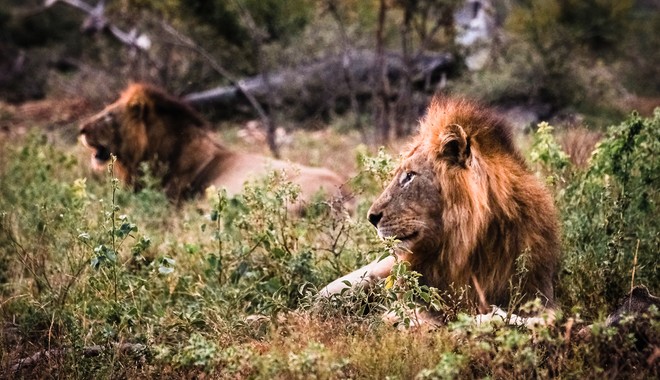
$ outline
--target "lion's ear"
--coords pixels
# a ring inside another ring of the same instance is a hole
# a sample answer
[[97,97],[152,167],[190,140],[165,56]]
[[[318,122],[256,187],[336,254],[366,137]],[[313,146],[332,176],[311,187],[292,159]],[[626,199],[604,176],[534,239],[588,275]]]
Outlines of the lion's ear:
[[457,124],[449,124],[440,136],[440,157],[458,165],[465,167],[471,154],[470,139],[469,137],[461,126]]
[[134,118],[143,121],[146,119],[147,107],[145,102],[138,100],[137,100],[130,102],[127,106],[128,110]]

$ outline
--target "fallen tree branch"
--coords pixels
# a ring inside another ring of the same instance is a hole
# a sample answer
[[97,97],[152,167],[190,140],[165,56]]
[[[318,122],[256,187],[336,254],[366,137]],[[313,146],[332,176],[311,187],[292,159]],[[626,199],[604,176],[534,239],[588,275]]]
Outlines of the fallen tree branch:
[[[352,96],[362,100],[372,98],[374,82],[373,70],[376,58],[374,52],[363,50],[355,50],[346,53],[351,66],[345,67],[347,56],[333,56],[308,65],[272,72],[269,76],[269,84],[265,83],[262,74],[230,83],[230,85],[217,87],[204,91],[192,93],[184,96],[187,101],[196,106],[211,104],[235,111],[248,101],[243,96],[252,98],[251,103],[256,100],[260,104],[268,104],[268,97],[277,97],[281,104],[304,104],[311,109],[325,106],[319,103],[341,100],[349,103]],[[442,75],[453,68],[454,60],[452,54],[442,53],[421,55],[413,59],[411,78],[413,85],[422,91],[431,91],[435,88],[428,85],[439,81]],[[392,83],[398,83],[407,69],[401,55],[393,53],[385,53],[385,74]],[[346,76],[346,69],[353,81],[350,87],[344,80],[337,80]],[[393,93],[394,98],[398,95]]]
[[110,22],[106,17],[104,13],[105,9],[104,0],[100,0],[97,5],[93,7],[85,2],[80,0],[46,0],[44,4],[46,8],[50,7],[57,3],[63,3],[80,10],[88,15],[83,24],[82,31],[93,33],[106,30],[120,42],[133,48],[146,52],[151,46],[151,39],[145,34],[138,34],[137,30],[133,29],[128,32],[125,32]]

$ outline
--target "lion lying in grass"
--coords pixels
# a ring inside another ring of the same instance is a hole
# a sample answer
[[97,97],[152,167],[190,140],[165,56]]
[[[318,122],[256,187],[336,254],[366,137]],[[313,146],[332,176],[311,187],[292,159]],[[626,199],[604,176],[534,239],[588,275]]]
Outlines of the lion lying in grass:
[[[369,210],[368,219],[376,228],[381,238],[394,237],[399,241],[395,255],[372,263],[332,282],[319,292],[326,297],[357,285],[368,285],[387,276],[397,261],[407,262],[411,270],[421,273],[420,283],[434,287],[443,292],[452,292],[456,289],[467,289],[469,303],[484,313],[491,309],[495,312],[479,316],[479,320],[505,315],[501,308],[507,308],[512,300],[511,284],[519,285],[520,296],[515,299],[520,303],[538,298],[547,310],[554,308],[553,281],[558,264],[560,244],[556,211],[551,196],[537,178],[527,169],[523,159],[514,146],[509,128],[494,113],[465,101],[445,101],[436,99],[432,103],[425,118],[421,122],[419,133],[412,142],[391,182]],[[525,319],[523,323],[538,323],[538,319]]]
[[152,173],[162,174],[161,183],[168,197],[175,202],[196,196],[212,185],[218,188],[225,188],[230,195],[239,193],[246,181],[264,176],[271,170],[285,171],[285,179],[299,185],[301,190],[299,199],[303,202],[309,201],[320,191],[330,196],[339,196],[344,180],[337,174],[325,168],[314,168],[282,161],[255,154],[249,154],[232,151],[213,138],[206,123],[190,106],[154,87],[142,84],[132,84],[124,91],[118,100],[84,122],[79,129],[82,143],[93,150],[92,165],[97,168],[103,168],[112,155],[116,156],[115,168],[119,178],[129,185],[138,187],[143,163],[147,163]]

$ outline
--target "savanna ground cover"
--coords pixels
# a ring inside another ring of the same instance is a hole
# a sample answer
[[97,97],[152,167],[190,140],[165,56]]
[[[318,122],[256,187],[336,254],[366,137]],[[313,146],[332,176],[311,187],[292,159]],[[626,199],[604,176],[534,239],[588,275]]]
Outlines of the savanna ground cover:
[[[646,285],[654,294],[660,293],[659,263],[660,233],[658,215],[660,159],[660,110],[645,118],[635,114],[608,128],[586,166],[575,166],[559,145],[556,133],[545,123],[520,139],[531,166],[546,181],[560,210],[563,233],[562,262],[555,289],[561,312],[554,326],[529,330],[497,323],[477,326],[461,307],[460,298],[450,305],[441,303],[432,289],[417,285],[416,275],[400,267],[396,281],[383,282],[368,294],[319,301],[317,291],[328,282],[377,257],[391,254],[393,241],[381,241],[364,216],[372,200],[378,195],[397,161],[397,149],[378,149],[357,144],[360,137],[328,131],[294,133],[292,143],[282,151],[284,157],[311,164],[323,164],[350,175],[356,203],[354,214],[318,201],[300,219],[284,211],[297,195],[296,187],[280,181],[277,174],[247,185],[243,194],[231,199],[211,188],[208,201],[191,202],[179,208],[169,204],[153,179],[146,177],[144,189],[136,193],[126,190],[112,176],[112,164],[104,174],[90,172],[87,151],[75,143],[75,124],[48,133],[37,124],[21,137],[3,140],[0,158],[0,372],[4,378],[376,378],[654,378],[660,374],[659,312],[655,307],[635,322],[628,318],[621,329],[605,326],[605,318],[633,285]],[[396,328],[381,321],[382,312],[404,313],[422,299],[454,317],[447,325],[433,330]],[[223,140],[242,149],[260,149],[253,144],[242,143],[233,129],[223,131]]]

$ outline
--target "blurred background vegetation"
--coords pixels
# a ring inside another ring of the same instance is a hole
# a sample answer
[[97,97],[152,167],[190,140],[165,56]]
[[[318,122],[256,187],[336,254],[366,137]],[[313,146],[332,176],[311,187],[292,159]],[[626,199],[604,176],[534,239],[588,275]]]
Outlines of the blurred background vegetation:
[[[648,116],[660,100],[660,38],[660,4],[651,0],[516,0],[488,1],[438,0],[235,0],[161,1],[137,0],[89,1],[87,13],[74,5],[84,1],[5,0],[0,5],[0,99],[12,103],[57,96],[83,97],[95,105],[108,101],[130,81],[146,81],[160,85],[177,95],[196,93],[216,87],[235,85],[240,79],[261,77],[266,79],[264,93],[256,97],[266,113],[280,123],[295,121],[294,127],[316,127],[340,120],[343,126],[372,132],[380,141],[408,133],[433,94],[463,95],[513,112],[512,118],[526,125],[555,117],[561,123],[577,122],[595,129],[619,120],[633,108]],[[212,102],[200,107],[210,118],[253,118],[260,116],[250,104]],[[423,54],[451,54],[451,62],[420,79],[411,64]],[[291,69],[304,84],[303,91],[269,86],[268,77]],[[327,76],[307,68],[341,56],[343,65],[321,67]],[[394,77],[383,74],[394,64],[387,57],[397,57],[401,67]],[[115,29],[124,33],[134,44],[116,38]],[[345,97],[340,97],[337,81],[346,83]],[[364,71],[345,69],[365,65]],[[374,54],[364,62],[364,53]]]

